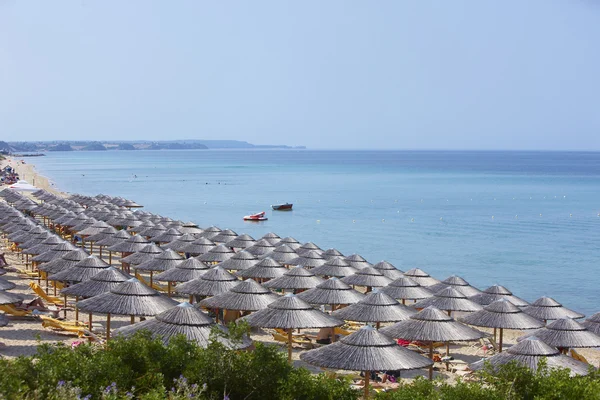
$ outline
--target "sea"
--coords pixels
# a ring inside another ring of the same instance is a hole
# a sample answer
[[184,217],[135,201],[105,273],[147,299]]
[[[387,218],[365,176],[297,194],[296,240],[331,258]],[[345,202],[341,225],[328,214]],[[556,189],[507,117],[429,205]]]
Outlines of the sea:
[[[600,152],[511,152],[251,150],[160,150],[147,151],[49,152],[47,156],[27,159],[60,190],[88,195],[105,194],[129,198],[143,205],[145,210],[208,227],[214,225],[258,238],[268,232],[294,237],[302,242],[312,241],[323,249],[335,248],[347,255],[357,253],[374,263],[385,259],[403,271],[417,266],[440,280],[456,274],[482,289],[494,284],[504,285],[516,295],[530,301],[543,296],[551,296],[568,307],[589,315],[600,310]],[[242,216],[266,210],[268,222],[243,222]],[[293,202],[293,212],[271,211],[271,204]]]

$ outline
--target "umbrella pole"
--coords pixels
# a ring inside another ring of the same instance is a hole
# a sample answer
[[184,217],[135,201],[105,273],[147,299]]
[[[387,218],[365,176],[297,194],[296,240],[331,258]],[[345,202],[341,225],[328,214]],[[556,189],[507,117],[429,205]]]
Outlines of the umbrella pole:
[[89,319],[88,323],[88,327],[91,333],[92,329],[92,314],[90,311],[88,318]]
[[288,330],[288,362],[291,363],[292,359],[292,330],[290,327]]
[[67,314],[67,295],[64,295],[64,317],[66,320]]
[[[77,303],[76,305],[75,310],[75,320],[78,321],[79,312],[78,308]],[[76,303],[79,302],[78,301],[79,296],[76,296]]]
[[94,242],[90,241],[90,254],[93,254],[93,243]]
[[153,283],[153,271],[150,271],[150,286],[152,289]]
[[497,328],[494,328],[493,335],[494,342],[497,343]]
[[405,305],[405,299],[400,299],[402,300],[402,304]]
[[112,253],[109,249],[109,265],[112,264]]
[[102,258],[102,254],[103,246],[99,246],[99,257]]
[[168,281],[167,287],[168,289],[168,296],[171,297],[171,281]]
[[364,394],[364,399],[368,399],[369,397],[369,387],[370,375],[370,371],[365,371],[365,375]]
[[[432,340],[429,344],[429,357],[432,361],[433,359],[433,344]],[[433,366],[432,364],[429,368],[429,371],[428,376],[431,381],[433,377]]]
[[133,315],[131,315],[130,322],[130,324],[134,324],[135,322],[135,316]]
[[192,304],[193,304],[193,295],[190,295],[189,298],[189,303]]
[[107,314],[106,327],[106,340],[108,341],[110,338],[110,314]]
[[499,335],[499,350],[500,354],[502,352],[503,340],[503,328],[500,328]]
[[376,329],[379,330],[380,328],[380,321],[377,321],[376,324]]

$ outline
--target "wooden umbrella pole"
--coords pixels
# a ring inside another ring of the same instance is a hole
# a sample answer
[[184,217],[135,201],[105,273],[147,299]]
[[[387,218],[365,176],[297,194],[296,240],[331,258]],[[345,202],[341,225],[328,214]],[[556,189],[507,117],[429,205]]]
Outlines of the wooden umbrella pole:
[[129,316],[131,317],[130,320],[130,324],[134,324],[135,322],[135,316],[133,315]]
[[102,258],[102,254],[103,246],[99,246],[99,257]]
[[369,391],[370,375],[370,371],[365,371],[365,375],[364,394],[364,399],[368,399],[369,397]]
[[92,314],[90,311],[88,318],[88,327],[91,333],[92,330]]
[[168,281],[167,285],[169,286],[167,286],[168,290],[168,296],[171,297],[171,281]]
[[[429,344],[429,357],[432,361],[433,359],[433,344],[432,340]],[[433,366],[432,364],[429,368],[429,371],[428,376],[431,381],[433,378]]]
[[112,253],[109,249],[109,265],[113,264],[112,263]]
[[150,286],[152,289],[153,283],[153,271],[150,271]]
[[[78,306],[77,308],[77,304],[75,306],[75,320],[78,321],[79,311]],[[76,298],[76,303],[77,303],[79,298],[77,295]]]
[[497,328],[494,328],[493,335],[493,339],[496,344],[497,342]]
[[292,363],[292,330],[290,327],[288,330],[288,362]]
[[110,314],[107,314],[106,327],[106,336],[107,342],[110,338]]
[[66,320],[67,314],[67,295],[64,295],[64,317]]
[[499,350],[500,354],[502,352],[503,340],[503,328],[500,328],[499,331]]
[[405,299],[402,299],[402,304],[405,305]]
[[193,304],[193,301],[194,297],[195,296],[191,295],[189,297],[189,303],[192,304]]
[[94,242],[90,241],[90,254],[93,254],[93,243]]
[[380,328],[380,321],[377,321],[376,324],[376,329],[379,330]]

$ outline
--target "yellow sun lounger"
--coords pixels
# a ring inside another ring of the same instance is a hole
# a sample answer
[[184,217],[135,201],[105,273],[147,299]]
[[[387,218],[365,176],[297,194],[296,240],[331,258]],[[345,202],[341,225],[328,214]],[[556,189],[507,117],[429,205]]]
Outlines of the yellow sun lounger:
[[32,315],[31,311],[27,310],[21,310],[15,307],[14,305],[10,304],[6,304],[4,305],[0,305],[0,311],[4,311],[4,313],[5,313],[12,316],[21,317],[32,316]]
[[30,271],[19,268],[14,267],[17,273],[19,274],[29,276],[27,277],[37,278],[39,277],[39,273],[36,271]]
[[76,327],[87,327],[88,323],[87,322],[79,321],[73,321],[61,320],[48,316],[44,315],[40,315],[39,318],[43,320],[41,321],[47,321],[50,323],[54,323]]
[[[313,348],[314,346],[311,340],[310,339],[295,337],[293,335],[292,340],[292,344],[297,344],[303,347],[307,346],[305,347]],[[288,342],[288,337],[280,334],[278,333],[272,333],[272,336],[275,341],[282,342],[287,344]]]
[[143,276],[136,272],[135,277],[141,282],[145,285],[150,287],[150,286],[154,289],[158,291],[165,292],[169,291],[168,290],[167,288],[154,282],[150,285],[150,282]]
[[42,299],[55,305],[65,306],[64,305],[64,300],[61,299],[57,297],[48,295],[38,284],[34,282],[30,282],[29,284],[30,288],[34,291],[34,293],[41,297]]
[[79,335],[79,332],[85,330],[83,329],[85,328],[67,324],[63,324],[56,320],[43,320],[41,325],[45,328],[51,328],[55,330],[58,330]]

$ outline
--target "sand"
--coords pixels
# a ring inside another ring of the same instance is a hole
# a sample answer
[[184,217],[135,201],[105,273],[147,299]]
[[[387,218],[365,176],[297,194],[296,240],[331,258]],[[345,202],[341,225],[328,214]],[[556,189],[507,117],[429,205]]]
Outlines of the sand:
[[[35,354],[38,345],[44,343],[56,343],[61,342],[68,345],[81,339],[71,334],[61,333],[42,327],[41,320],[33,317],[21,318],[10,317],[10,322],[8,326],[0,328],[0,340],[5,346],[0,347],[0,356],[7,357],[12,357]],[[488,352],[483,351],[480,342],[450,344],[450,354],[457,360],[454,364],[458,365],[462,362],[469,363],[491,356]],[[36,173],[33,165],[27,163],[23,164],[14,160],[9,159],[0,161],[3,166],[8,163],[15,167],[22,178],[39,187],[60,195],[65,195],[57,190],[48,179]],[[31,280],[11,271],[3,277],[14,282],[18,286],[10,292],[24,294],[27,300],[35,298],[28,284]],[[271,335],[271,330],[254,330],[251,336],[253,340],[280,346],[282,352],[288,352],[285,343],[276,342]],[[18,254],[11,252],[7,247],[7,243],[5,239],[0,243],[0,253],[6,253],[6,258],[10,266],[25,269],[25,265]],[[315,373],[324,372],[320,368],[307,364],[300,360],[299,356],[304,349],[295,346],[292,355],[294,365],[304,367]],[[446,364],[436,363],[434,375],[450,381],[455,381],[459,375],[446,370]],[[592,349],[579,349],[578,352],[582,355],[592,364],[596,366],[600,365],[600,350]],[[504,345],[505,349],[516,343],[518,337],[526,332],[506,330],[504,334]],[[112,316],[111,321],[111,330],[130,323],[129,317]],[[105,316],[93,315],[94,331],[103,333],[105,326]],[[401,377],[405,379],[411,379],[417,376],[427,376],[426,371],[422,370],[402,372]],[[74,311],[67,311],[67,320],[75,320]],[[356,376],[356,372],[342,371],[334,371],[335,373]],[[307,330],[302,333],[317,335],[315,330]],[[87,321],[87,315],[80,315],[80,319]],[[187,301],[186,297],[175,298],[179,301]],[[118,259],[113,258],[113,265],[118,265]],[[492,329],[480,329],[491,334]],[[52,288],[48,291],[52,295]],[[60,317],[64,316],[61,310]]]

